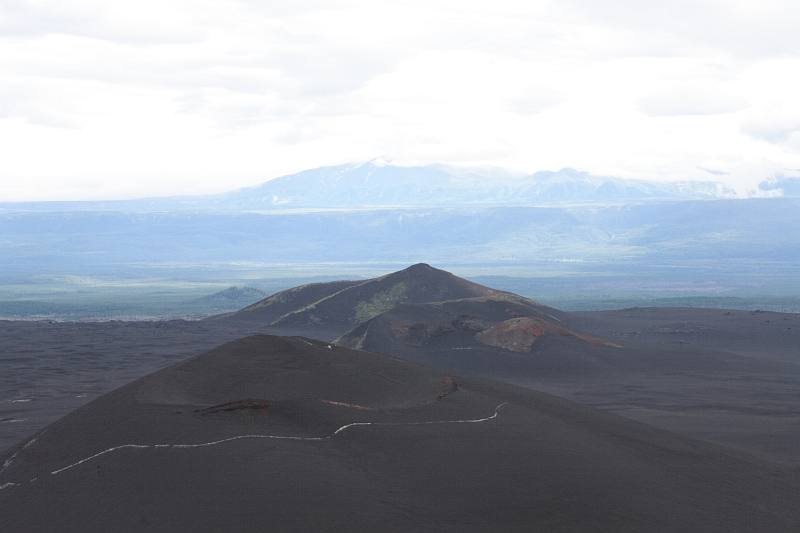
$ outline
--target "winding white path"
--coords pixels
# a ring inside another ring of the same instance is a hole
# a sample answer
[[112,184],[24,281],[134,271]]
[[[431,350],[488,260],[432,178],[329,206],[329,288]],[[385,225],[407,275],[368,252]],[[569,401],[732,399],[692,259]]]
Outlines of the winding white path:
[[[504,402],[495,407],[493,414],[484,418],[472,419],[424,421],[414,422],[353,422],[340,427],[330,434],[318,437],[257,434],[245,434],[208,442],[191,444],[125,444],[112,447],[86,457],[66,466],[50,472],[50,475],[57,475],[108,454],[125,449],[187,449],[209,447],[215,446],[238,440],[249,439],[263,439],[309,441],[322,441],[329,440],[345,431],[361,426],[407,426],[476,423],[486,422],[498,418],[500,409],[508,403]],[[22,485],[22,483],[9,482],[0,484],[0,490]],[[27,483],[31,483],[39,478],[34,478]]]

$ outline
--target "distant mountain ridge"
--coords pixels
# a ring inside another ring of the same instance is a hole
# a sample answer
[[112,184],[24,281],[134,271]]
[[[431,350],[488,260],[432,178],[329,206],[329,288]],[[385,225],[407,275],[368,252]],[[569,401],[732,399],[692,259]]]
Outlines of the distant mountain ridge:
[[313,169],[274,179],[258,186],[239,190],[216,198],[220,206],[236,206],[242,209],[309,207],[335,207],[346,208],[365,207],[499,205],[593,203],[675,199],[712,199],[735,197],[734,191],[720,183],[707,181],[653,182],[594,175],[570,168],[553,171],[543,171],[528,175],[517,175],[498,169],[480,169],[458,168],[441,165],[413,166],[396,166],[382,163],[369,162]]
[[594,175],[571,168],[520,175],[496,168],[463,168],[437,164],[422,166],[399,166],[373,160],[363,163],[321,167],[275,178],[256,186],[214,195],[153,198],[113,201],[0,203],[0,210],[65,211],[130,211],[161,212],[195,210],[200,211],[250,211],[298,209],[347,209],[388,207],[561,205],[598,203],[608,204],[657,200],[706,200],[737,197],[732,189],[719,182],[706,181],[655,182]]

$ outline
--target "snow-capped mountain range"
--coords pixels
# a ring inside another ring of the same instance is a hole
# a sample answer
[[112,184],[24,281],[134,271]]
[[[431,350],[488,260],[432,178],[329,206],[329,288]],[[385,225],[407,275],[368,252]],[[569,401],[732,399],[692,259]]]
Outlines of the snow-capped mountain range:
[[284,209],[408,207],[521,206],[527,205],[622,204],[658,200],[710,200],[736,197],[735,191],[721,183],[709,181],[658,182],[601,176],[569,168],[523,175],[496,168],[464,168],[437,164],[422,166],[397,166],[381,158],[369,162],[322,167],[272,179],[259,185],[216,195],[154,198],[118,201],[1,203],[0,209],[61,210],[104,210],[159,211],[188,210],[254,211]]
[[396,166],[380,161],[318,168],[274,179],[255,187],[247,188],[217,197],[220,205],[231,204],[250,209],[277,207],[331,207],[509,205],[592,203],[622,203],[633,201],[676,199],[714,199],[734,197],[736,192],[720,183],[707,181],[655,182],[599,176],[569,168],[518,176],[497,168],[460,168],[441,165],[413,166]]

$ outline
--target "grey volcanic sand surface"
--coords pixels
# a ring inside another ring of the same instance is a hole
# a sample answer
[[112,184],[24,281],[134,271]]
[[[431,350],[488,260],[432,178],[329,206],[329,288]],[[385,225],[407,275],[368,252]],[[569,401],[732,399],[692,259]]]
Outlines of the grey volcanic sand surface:
[[[78,409],[6,454],[0,480],[0,530],[5,531],[292,531],[610,531],[794,532],[800,528],[798,476],[731,454],[723,448],[700,443],[541,393],[487,381],[464,380],[387,356],[335,347],[308,339],[255,336],[236,341],[125,386]],[[146,446],[114,449],[131,443]],[[347,426],[353,422],[375,424]]]
[[[593,349],[584,343],[546,342],[529,356],[482,348],[463,350],[461,337],[448,349],[446,338],[432,351],[426,353],[377,339],[366,348],[433,364],[453,372],[488,376],[564,397],[686,435],[731,446],[769,460],[800,466],[800,326],[800,315],[699,309],[633,309],[619,311],[561,314],[576,329],[624,345],[625,349]],[[253,333],[300,334],[328,341],[343,332],[309,327],[304,331],[270,328],[258,320],[229,317],[215,320],[192,321],[76,323],[0,321],[0,450],[8,448],[79,406],[116,387],[165,366],[228,341]]]
[[[491,309],[476,311],[474,302],[458,301],[435,305],[436,313],[427,312],[432,306],[398,306],[351,331],[339,341],[374,351],[400,354],[405,358],[461,374],[489,377],[561,396],[686,435],[727,445],[772,461],[800,467],[800,314],[721,310],[652,308],[617,311],[561,314],[562,323],[575,331],[609,341],[608,347],[560,335],[543,336],[528,352],[520,353],[482,344],[471,329],[460,325],[477,317],[489,317]],[[435,332],[421,341],[404,333],[415,329]]]
[[669,361],[671,366],[659,372],[647,369],[621,376],[601,376],[597,379],[546,379],[528,381],[528,385],[673,431],[725,444],[774,461],[800,467],[800,314],[734,310],[667,308],[641,308],[628,310],[572,314],[572,318],[583,331],[603,335],[625,345],[626,349],[642,359],[648,359],[648,354]]

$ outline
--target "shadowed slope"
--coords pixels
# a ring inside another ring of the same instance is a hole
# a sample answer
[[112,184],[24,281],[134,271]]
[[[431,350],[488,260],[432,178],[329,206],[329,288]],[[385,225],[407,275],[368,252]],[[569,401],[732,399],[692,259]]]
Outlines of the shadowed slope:
[[796,506],[798,481],[725,451],[542,394],[497,383],[457,379],[425,367],[381,355],[359,352],[306,339],[260,336],[245,338],[146,377],[101,398],[57,422],[2,459],[6,465],[0,475],[0,527],[4,531],[238,531],[526,531],[571,532],[600,531],[795,532],[800,524]]

